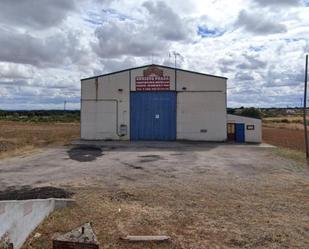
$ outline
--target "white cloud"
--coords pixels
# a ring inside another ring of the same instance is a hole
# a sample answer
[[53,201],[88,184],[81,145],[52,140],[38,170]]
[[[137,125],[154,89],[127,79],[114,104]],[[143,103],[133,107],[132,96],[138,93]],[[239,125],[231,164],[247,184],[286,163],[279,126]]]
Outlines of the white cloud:
[[301,4],[303,2],[300,0],[252,0],[255,2],[259,4],[259,5],[266,6],[297,6]]
[[6,63],[0,62],[0,67],[1,69],[0,74],[0,78],[3,79],[28,79],[33,77],[35,69],[31,66],[27,65],[10,63]]
[[75,9],[75,4],[74,0],[52,0],[54,1],[46,0],[42,0],[38,1],[34,0],[20,1],[4,0],[0,0],[0,8],[1,12],[0,17],[0,21],[5,23],[17,25],[23,27],[39,29],[44,29],[44,28],[53,26],[62,22],[66,17],[69,12]]
[[0,4],[0,108],[14,109],[19,108],[62,108],[64,99],[71,103],[72,108],[79,108],[80,78],[150,63],[173,65],[173,58],[168,58],[168,53],[172,51],[179,52],[183,58],[178,58],[178,65],[184,68],[228,77],[228,106],[250,105],[259,106],[282,106],[298,104],[302,94],[304,59],[304,54],[309,51],[309,9],[303,0],[296,1],[286,0],[279,1],[271,0],[207,0],[203,1],[191,0],[181,4],[176,0],[137,0],[133,1],[113,0],[98,0],[38,1],[30,0],[22,2],[3,0]]
[[287,29],[285,25],[277,22],[277,20],[273,20],[269,19],[259,12],[251,12],[251,13],[245,10],[242,10],[239,14],[238,19],[236,23],[237,26],[242,27],[247,31],[255,34],[262,35],[272,34],[279,33],[283,33],[287,32]]
[[56,65],[58,66],[65,63],[66,58],[75,62],[81,54],[76,54],[76,40],[74,36],[70,33],[56,33],[44,39],[37,37],[35,37],[27,33],[13,32],[5,30],[0,30],[0,46],[5,49],[0,49],[0,60],[2,61],[18,63],[25,64],[29,64],[37,66],[51,66]]
[[[134,18],[112,9],[104,12],[102,20],[103,24],[96,28],[95,33],[97,41],[92,44],[94,50],[101,58],[114,58],[121,57],[126,55],[142,57],[154,55],[162,55],[163,51],[167,52],[171,42],[180,42],[185,41],[189,42],[195,34],[196,27],[190,29],[187,22],[174,12],[172,8],[162,1],[155,2],[151,1],[147,1],[142,4],[143,18]],[[101,22],[95,17],[98,24]]]
[[149,16],[148,24],[149,26],[147,32],[150,35],[154,35],[167,41],[180,41],[189,39],[190,32],[189,28],[186,26],[186,22],[170,7],[166,3],[162,1],[156,2],[151,1],[147,1],[142,4],[147,9]]

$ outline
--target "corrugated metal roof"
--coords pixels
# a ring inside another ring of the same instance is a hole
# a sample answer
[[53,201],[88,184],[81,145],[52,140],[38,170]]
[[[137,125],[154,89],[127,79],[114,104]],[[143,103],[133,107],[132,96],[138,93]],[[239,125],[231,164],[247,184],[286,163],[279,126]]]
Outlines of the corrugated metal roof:
[[163,68],[169,69],[186,72],[196,74],[198,74],[211,77],[219,78],[224,79],[228,79],[225,77],[208,74],[198,72],[187,70],[182,69],[178,68],[175,68],[167,66],[155,64],[150,64],[148,65],[147,65],[136,67],[126,69],[109,73],[99,75],[85,78],[81,79],[81,81],[85,80],[92,79],[105,76],[111,75],[124,72],[127,71],[138,69],[146,67],[155,66]]

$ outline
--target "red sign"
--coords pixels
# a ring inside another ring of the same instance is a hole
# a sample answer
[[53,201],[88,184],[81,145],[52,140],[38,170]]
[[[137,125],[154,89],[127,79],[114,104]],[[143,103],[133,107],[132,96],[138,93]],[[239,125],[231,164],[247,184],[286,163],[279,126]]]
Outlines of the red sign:
[[163,74],[163,70],[160,69],[156,67],[153,66],[143,71],[143,76],[136,76],[135,81],[136,87],[136,91],[155,91],[166,90],[170,90],[170,76],[164,76]]

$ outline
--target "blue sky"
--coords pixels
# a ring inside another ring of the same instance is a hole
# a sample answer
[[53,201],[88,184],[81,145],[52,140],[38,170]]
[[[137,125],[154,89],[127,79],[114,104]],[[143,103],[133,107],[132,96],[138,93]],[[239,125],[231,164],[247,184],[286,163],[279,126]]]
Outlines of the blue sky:
[[78,109],[80,96],[80,78],[152,63],[174,66],[169,54],[175,52],[179,53],[178,66],[186,69],[228,77],[228,106],[232,107],[245,106],[276,107],[299,106],[303,90],[305,53],[309,53],[309,0],[206,0],[202,1],[188,0],[181,4],[176,0],[157,1],[149,0],[124,1],[120,0],[39,0],[18,1],[2,0],[0,4],[0,79],[0,109],[62,109],[65,100],[69,109]]

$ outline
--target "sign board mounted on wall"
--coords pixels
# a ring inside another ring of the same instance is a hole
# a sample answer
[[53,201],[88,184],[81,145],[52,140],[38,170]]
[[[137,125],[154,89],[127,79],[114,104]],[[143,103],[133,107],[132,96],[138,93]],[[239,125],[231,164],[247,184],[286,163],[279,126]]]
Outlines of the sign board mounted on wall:
[[143,71],[143,76],[136,76],[135,80],[136,90],[137,91],[159,91],[170,90],[170,76],[164,76],[163,72],[164,71],[154,66],[150,66],[149,68]]

